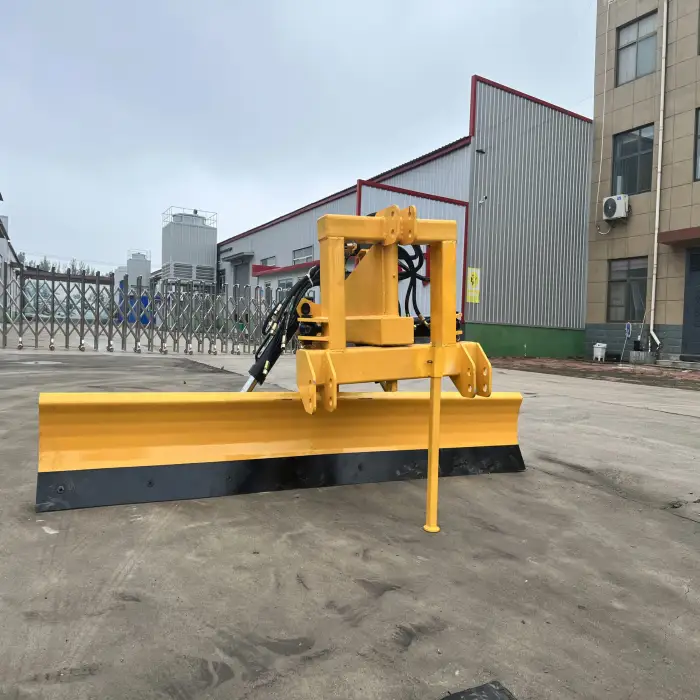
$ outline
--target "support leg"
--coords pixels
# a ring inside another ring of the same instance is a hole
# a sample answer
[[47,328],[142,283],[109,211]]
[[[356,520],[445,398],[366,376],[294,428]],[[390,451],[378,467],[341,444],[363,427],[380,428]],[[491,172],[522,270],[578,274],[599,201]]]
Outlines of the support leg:
[[432,376],[430,380],[430,407],[428,449],[428,459],[426,517],[426,522],[423,529],[430,533],[436,533],[440,531],[437,518],[438,500],[439,454],[441,401],[441,389],[442,377]]

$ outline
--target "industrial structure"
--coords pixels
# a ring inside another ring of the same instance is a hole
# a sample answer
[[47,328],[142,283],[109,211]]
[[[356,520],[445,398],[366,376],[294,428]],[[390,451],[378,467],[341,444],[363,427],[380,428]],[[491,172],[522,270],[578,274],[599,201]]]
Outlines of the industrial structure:
[[606,343],[608,354],[625,355],[631,349],[649,350],[667,359],[700,359],[700,119],[699,26],[700,0],[598,0],[595,76],[595,136],[591,180],[586,338],[589,352],[593,343]]
[[162,248],[160,277],[165,280],[179,280],[184,282],[205,283],[212,284],[216,282],[217,255],[217,214],[196,209],[190,209],[179,207],[171,207],[162,214]]
[[[18,290],[13,288],[11,283],[14,277],[14,271],[19,267],[19,258],[10,240],[8,231],[9,225],[8,217],[4,215],[0,215],[0,319],[5,318],[10,309],[17,303],[18,297]],[[0,202],[3,198],[0,194]]]
[[151,257],[148,251],[131,250],[128,252],[127,265],[116,267],[114,274],[117,280],[123,280],[125,276],[128,276],[128,280],[135,285],[139,277],[143,286],[148,286],[151,276]]
[[[465,339],[481,341],[489,355],[577,356],[583,351],[585,313],[588,181],[592,135],[592,120],[476,75],[471,80],[470,134],[427,154],[221,242],[218,247],[218,284],[232,286],[258,285],[265,289],[288,289],[319,260],[316,221],[325,214],[370,214],[390,205],[417,205],[422,217],[458,221],[457,300],[466,321]],[[431,283],[423,282],[417,291],[418,302],[427,308]]]

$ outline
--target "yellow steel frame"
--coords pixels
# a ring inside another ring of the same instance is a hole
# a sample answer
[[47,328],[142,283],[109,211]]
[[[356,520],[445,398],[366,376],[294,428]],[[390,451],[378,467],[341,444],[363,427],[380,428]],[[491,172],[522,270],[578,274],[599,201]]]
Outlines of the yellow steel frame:
[[[491,364],[478,343],[457,342],[456,322],[456,250],[457,226],[455,221],[417,219],[414,206],[403,209],[393,205],[370,217],[362,216],[327,215],[318,220],[321,273],[321,304],[302,302],[300,323],[312,324],[321,329],[317,335],[300,337],[303,347],[296,352],[298,390],[306,413],[315,414],[319,402],[326,411],[333,412],[338,406],[339,385],[371,381],[380,382],[386,391],[396,391],[399,379],[430,378],[430,395],[428,425],[428,475],[425,531],[433,533],[439,531],[437,516],[442,377],[450,377],[461,395],[466,398],[491,396]],[[426,245],[430,248],[431,271],[430,345],[413,345],[413,320],[398,314],[398,245]],[[349,243],[371,245],[347,279],[345,273],[345,250]]]

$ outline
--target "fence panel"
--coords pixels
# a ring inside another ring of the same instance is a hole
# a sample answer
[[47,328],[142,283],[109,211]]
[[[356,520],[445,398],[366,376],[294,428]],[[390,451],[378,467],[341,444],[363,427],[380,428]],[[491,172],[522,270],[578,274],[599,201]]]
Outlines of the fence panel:
[[[87,275],[83,272],[70,271],[63,273],[3,265],[0,270],[0,348],[57,348],[114,352],[114,348],[139,353],[144,350],[163,353],[253,353],[261,346],[263,322],[272,307],[284,298],[286,290],[234,285],[219,289],[213,284],[196,284],[189,281],[147,282],[142,279],[115,279],[114,275]],[[296,340],[287,343],[286,352],[295,352]]]

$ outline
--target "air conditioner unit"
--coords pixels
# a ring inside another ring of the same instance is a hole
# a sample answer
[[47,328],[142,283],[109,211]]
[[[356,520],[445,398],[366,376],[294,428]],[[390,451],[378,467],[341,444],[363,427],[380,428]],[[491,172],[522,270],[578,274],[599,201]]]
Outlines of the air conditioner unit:
[[603,216],[606,221],[627,218],[629,210],[629,199],[628,195],[622,194],[608,197],[603,200]]

